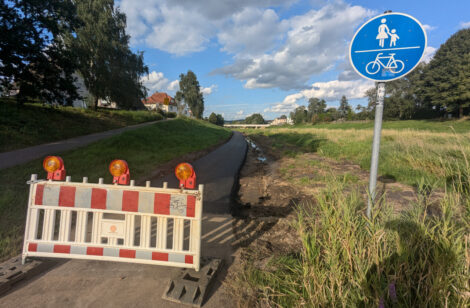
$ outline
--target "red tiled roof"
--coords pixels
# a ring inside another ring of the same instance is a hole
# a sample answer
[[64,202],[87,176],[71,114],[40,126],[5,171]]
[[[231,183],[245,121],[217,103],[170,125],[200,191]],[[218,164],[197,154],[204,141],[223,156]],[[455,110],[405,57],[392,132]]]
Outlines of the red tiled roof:
[[164,104],[164,102],[165,98],[169,98],[168,99],[171,105],[172,104],[173,98],[167,94],[163,92],[155,92],[153,95],[141,101],[145,104]]

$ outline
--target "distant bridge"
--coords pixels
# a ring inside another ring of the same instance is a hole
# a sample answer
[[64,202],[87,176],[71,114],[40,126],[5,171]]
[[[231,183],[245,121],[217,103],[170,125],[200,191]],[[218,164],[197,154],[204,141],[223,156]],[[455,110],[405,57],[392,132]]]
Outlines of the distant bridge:
[[224,124],[224,127],[231,128],[263,128],[268,127],[272,124]]

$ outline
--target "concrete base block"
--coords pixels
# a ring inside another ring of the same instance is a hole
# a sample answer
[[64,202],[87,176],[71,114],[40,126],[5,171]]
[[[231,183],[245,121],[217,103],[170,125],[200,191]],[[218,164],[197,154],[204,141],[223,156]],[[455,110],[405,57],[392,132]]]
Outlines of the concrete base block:
[[199,272],[197,272],[192,269],[185,269],[180,271],[170,280],[166,289],[162,297],[163,299],[183,304],[191,305],[195,307],[201,307],[206,295],[213,283],[217,274],[222,267],[223,259],[201,257],[201,268]]

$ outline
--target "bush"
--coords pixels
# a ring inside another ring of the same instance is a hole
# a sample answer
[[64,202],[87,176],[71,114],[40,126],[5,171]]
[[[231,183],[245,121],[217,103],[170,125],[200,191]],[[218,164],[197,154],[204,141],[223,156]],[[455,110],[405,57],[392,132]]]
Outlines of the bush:
[[167,118],[176,118],[177,114],[174,112],[168,112],[167,114]]

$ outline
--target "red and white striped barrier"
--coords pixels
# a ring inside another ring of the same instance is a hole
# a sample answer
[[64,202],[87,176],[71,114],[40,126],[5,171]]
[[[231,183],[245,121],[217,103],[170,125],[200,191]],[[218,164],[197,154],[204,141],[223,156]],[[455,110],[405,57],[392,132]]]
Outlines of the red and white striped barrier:
[[159,188],[150,187],[149,181],[145,187],[112,185],[87,183],[86,177],[82,183],[73,183],[68,176],[66,182],[38,180],[36,175],[32,175],[30,183],[30,195],[29,199],[23,251],[23,262],[29,256],[86,259],[154,264],[199,269],[200,263],[200,251],[203,185],[197,190]]

